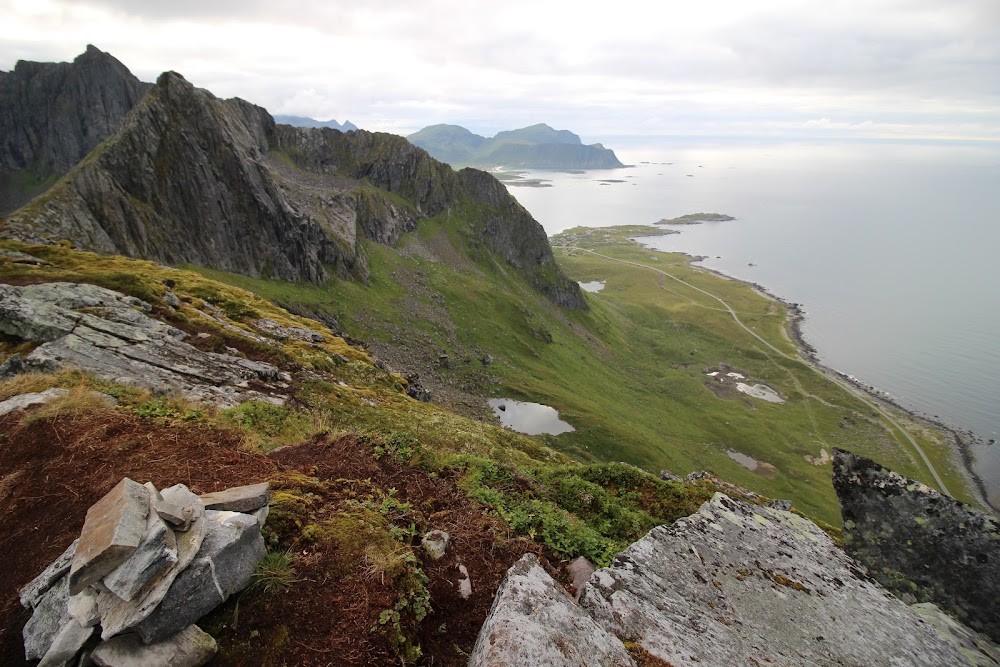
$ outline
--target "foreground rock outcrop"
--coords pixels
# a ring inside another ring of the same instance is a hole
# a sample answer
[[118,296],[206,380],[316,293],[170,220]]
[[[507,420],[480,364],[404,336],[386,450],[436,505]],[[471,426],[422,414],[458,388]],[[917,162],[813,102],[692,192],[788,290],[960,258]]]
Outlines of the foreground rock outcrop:
[[187,334],[149,316],[151,305],[141,300],[96,285],[69,283],[44,283],[20,287],[0,284],[0,333],[41,344],[17,364],[19,370],[52,370],[68,366],[89,371],[100,377],[157,391],[177,390],[194,399],[201,399],[226,407],[258,396],[241,385],[249,380],[277,381],[279,370],[272,365],[231,355],[202,351],[183,341]]
[[1000,642],[1000,525],[999,519],[887,469],[868,459],[842,450],[834,450],[834,486],[842,506],[845,550],[884,586],[905,600],[934,603],[972,628]]
[[734,665],[905,665],[939,667],[948,665],[993,664],[982,650],[948,632],[939,632],[916,611],[862,575],[847,555],[815,524],[790,512],[752,505],[717,494],[696,513],[669,526],[660,526],[617,556],[612,566],[594,572],[578,607],[530,555],[511,568],[473,652],[469,665],[637,665],[626,652],[647,653],[675,667],[687,665],[730,667]]
[[149,89],[149,84],[141,82],[118,60],[93,46],[70,63],[46,63],[19,61],[12,72],[0,72],[0,166],[0,214],[12,211],[43,191],[119,128],[128,113]]
[[[89,509],[81,534],[50,566],[20,591],[21,604],[34,612],[22,631],[26,658],[47,666],[72,664],[81,652],[99,666],[116,667],[139,665],[170,665],[174,667],[196,667],[209,661],[216,652],[215,641],[194,625],[204,615],[248,585],[257,564],[266,552],[260,530],[269,497],[266,485],[234,488],[223,492],[246,512],[208,510],[205,501],[180,484],[161,491],[125,478]],[[218,498],[208,497],[210,506]]]

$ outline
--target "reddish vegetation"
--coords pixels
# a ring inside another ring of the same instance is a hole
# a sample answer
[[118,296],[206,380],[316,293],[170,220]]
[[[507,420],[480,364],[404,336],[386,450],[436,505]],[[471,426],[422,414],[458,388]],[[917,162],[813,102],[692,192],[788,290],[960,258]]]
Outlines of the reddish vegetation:
[[236,433],[193,426],[173,426],[111,410],[84,418],[63,418],[35,422],[21,428],[22,411],[0,418],[0,553],[6,554],[4,576],[0,578],[0,665],[25,664],[20,631],[30,615],[18,603],[18,590],[54,560],[79,534],[88,508],[125,476],[140,482],[151,481],[160,488],[183,482],[199,494],[267,479],[275,467],[267,458],[242,451]]
[[[304,471],[334,489],[316,511],[336,514],[350,485],[346,480],[367,480],[384,490],[395,488],[398,501],[411,503],[431,524],[452,534],[452,545],[442,561],[432,561],[419,550],[420,566],[429,578],[432,611],[418,627],[409,626],[425,654],[419,664],[460,665],[473,644],[505,570],[526,551],[539,548],[520,539],[505,539],[504,531],[457,487],[455,478],[446,473],[434,479],[425,472],[398,464],[385,457],[376,462],[369,446],[351,437],[329,442],[321,438],[274,452],[271,457],[245,452],[234,432],[195,425],[180,425],[139,418],[123,411],[107,411],[82,417],[64,417],[22,425],[20,412],[0,418],[0,553],[6,554],[5,572],[0,581],[0,665],[24,664],[20,632],[29,615],[19,605],[16,592],[62,552],[81,530],[86,510],[124,476],[163,487],[182,482],[200,493],[282,477],[282,471]],[[244,593],[210,616],[203,625],[218,633],[221,652],[213,664],[380,665],[400,662],[383,634],[371,631],[381,610],[392,607],[397,595],[393,582],[365,575],[363,563],[349,563],[346,571],[335,550],[296,545],[296,584],[277,594]],[[467,566],[474,587],[471,599],[461,600],[456,589],[459,562]],[[283,625],[284,640],[274,633]]]

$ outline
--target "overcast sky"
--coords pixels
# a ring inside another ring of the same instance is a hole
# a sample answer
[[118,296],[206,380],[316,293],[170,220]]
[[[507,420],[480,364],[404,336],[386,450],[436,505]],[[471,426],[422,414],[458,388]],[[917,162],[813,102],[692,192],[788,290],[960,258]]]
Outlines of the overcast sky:
[[362,127],[406,134],[434,122],[458,123],[484,135],[539,122],[576,131],[589,143],[618,135],[683,135],[761,137],[898,137],[1000,141],[1000,0],[621,0],[597,3],[586,0],[362,0],[318,3],[301,0],[0,0],[0,69],[11,70],[17,60],[71,60],[90,43],[114,55],[145,81],[170,68],[221,97],[239,96],[276,112],[352,121]]

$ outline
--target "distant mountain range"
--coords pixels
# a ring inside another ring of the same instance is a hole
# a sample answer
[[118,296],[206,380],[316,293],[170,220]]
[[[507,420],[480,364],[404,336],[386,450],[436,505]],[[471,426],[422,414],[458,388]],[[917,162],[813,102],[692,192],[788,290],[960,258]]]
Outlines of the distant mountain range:
[[360,129],[348,120],[341,124],[334,120],[320,121],[307,117],[288,115],[273,115],[275,123],[289,125],[294,127],[307,128],[330,128],[345,132]]
[[492,138],[481,137],[460,126],[443,124],[429,126],[407,137],[410,142],[425,150],[437,159],[455,166],[506,167],[548,169],[599,169],[624,167],[613,152],[600,144],[584,145],[579,136],[567,130],[556,130],[543,123],[515,130],[500,132]]

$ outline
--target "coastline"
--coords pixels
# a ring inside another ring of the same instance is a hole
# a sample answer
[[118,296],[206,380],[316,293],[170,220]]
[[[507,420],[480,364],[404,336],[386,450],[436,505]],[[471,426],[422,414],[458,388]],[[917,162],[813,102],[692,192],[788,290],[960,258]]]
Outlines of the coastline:
[[[889,408],[904,414],[908,419],[941,432],[952,440],[958,465],[956,466],[966,481],[970,491],[985,510],[1000,515],[1000,507],[993,506],[989,501],[989,494],[982,479],[974,470],[974,459],[969,442],[965,436],[966,431],[954,426],[918,413],[901,405],[892,398],[875,387],[865,384],[854,376],[827,366],[820,361],[817,349],[807,341],[802,330],[806,315],[800,304],[788,301],[759,284],[735,277],[697,263],[708,257],[681,252],[669,252],[645,245],[636,239],[640,237],[629,237],[638,245],[650,251],[684,256],[689,265],[694,268],[744,285],[760,295],[783,305],[787,313],[785,330],[797,348],[803,361],[850,392],[860,395],[881,405],[884,409]],[[656,232],[662,231],[655,227],[651,227]],[[654,233],[649,236],[663,235]]]

